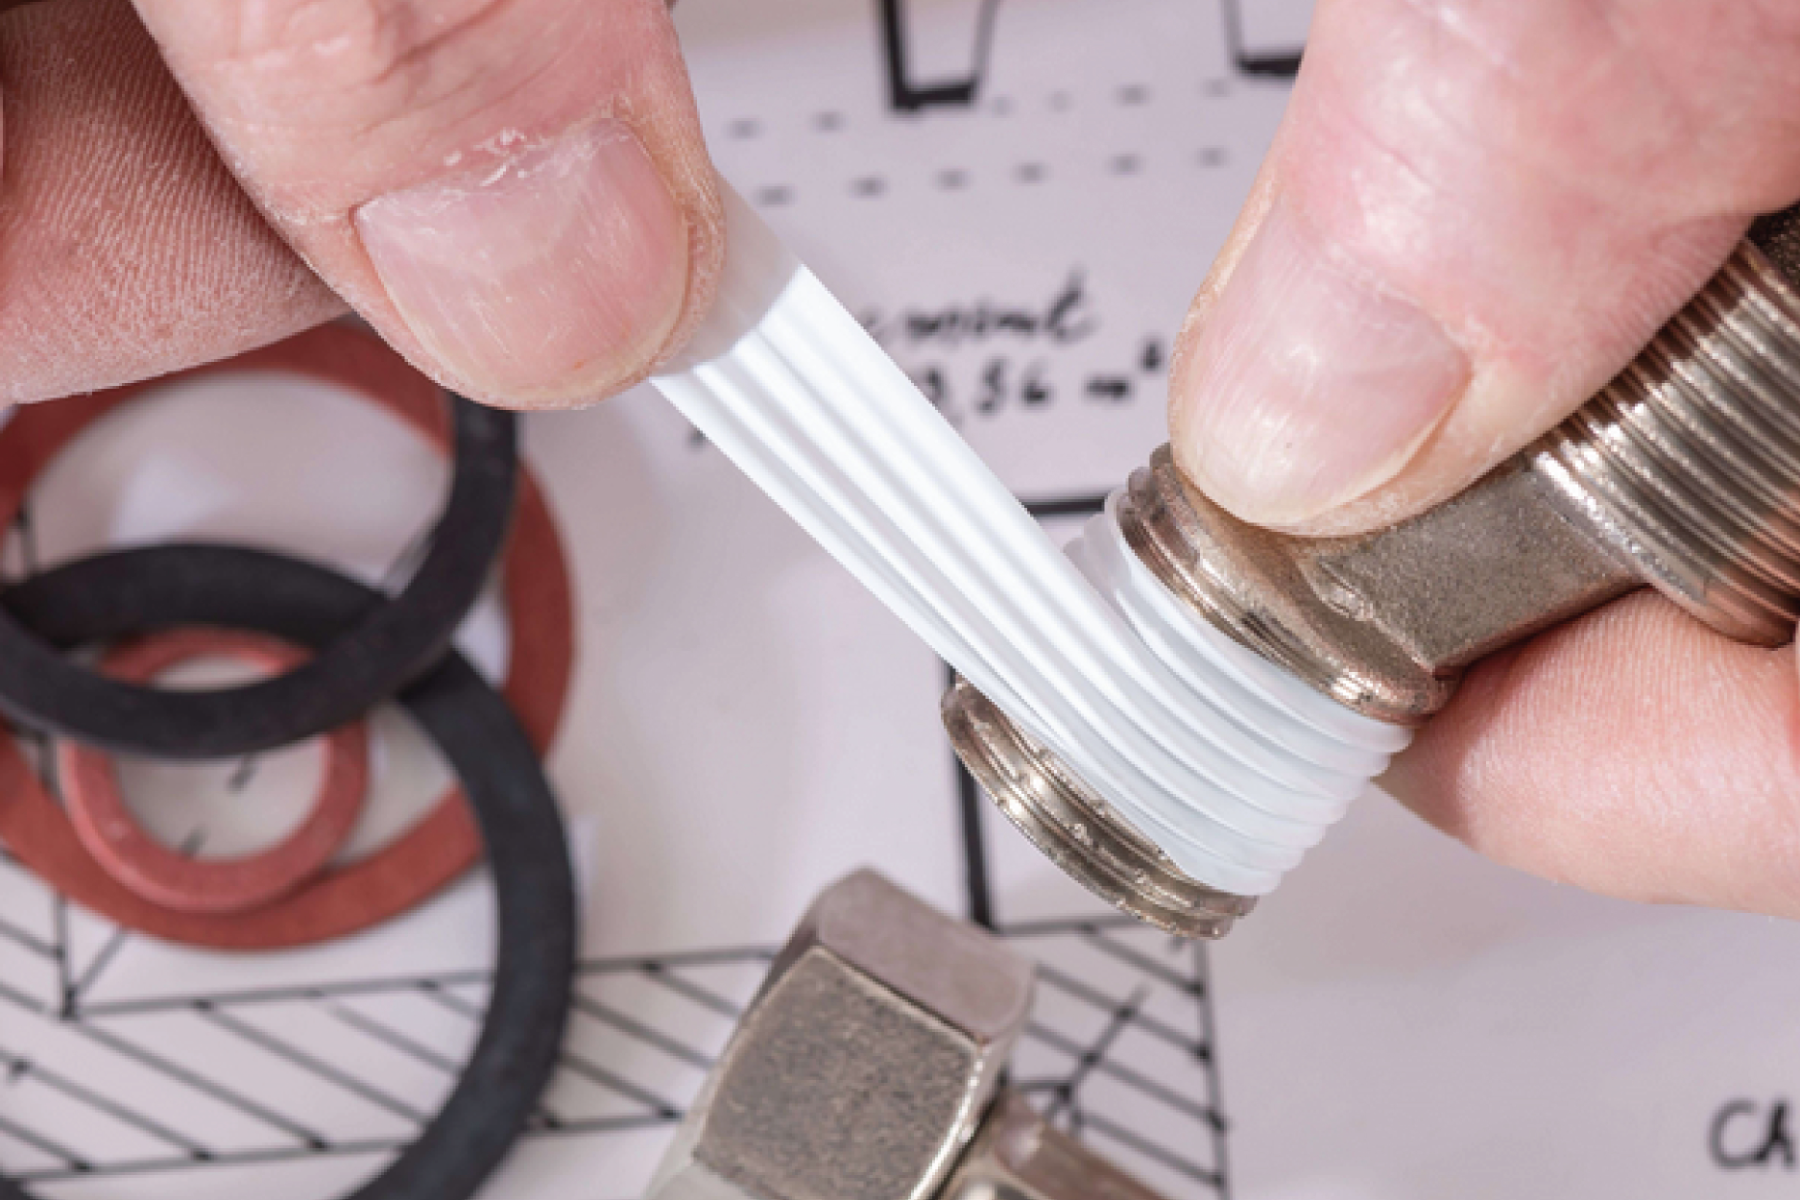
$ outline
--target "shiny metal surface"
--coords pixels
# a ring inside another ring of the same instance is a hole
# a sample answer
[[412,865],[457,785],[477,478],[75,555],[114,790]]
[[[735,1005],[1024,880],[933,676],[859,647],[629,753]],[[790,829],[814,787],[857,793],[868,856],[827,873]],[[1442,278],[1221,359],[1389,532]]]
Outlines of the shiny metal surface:
[[1032,967],[988,934],[940,914],[869,870],[848,877],[821,894],[774,965],[677,1135],[649,1195],[656,1200],[925,1200],[940,1190],[992,1099],[1002,1066],[1027,1018]]
[[1364,536],[1322,539],[1295,538],[1246,524],[1214,505],[1181,476],[1165,446],[1131,480],[1119,516],[1127,541],[1157,577],[1190,607],[1237,640],[1352,709],[1389,722],[1416,726],[1442,707],[1453,693],[1463,666],[1504,645],[1641,585],[1629,562],[1563,515],[1551,486],[1515,459],[1468,491],[1410,521]]
[[[1462,494],[1393,528],[1353,538],[1301,539],[1249,526],[1212,504],[1179,474],[1165,446],[1130,481],[1118,518],[1129,546],[1172,594],[1217,628],[1351,709],[1393,723],[1419,725],[1449,701],[1464,668],[1485,655],[1647,583],[1727,637],[1773,647],[1792,639],[1800,603],[1800,219],[1799,208],[1761,220],[1723,268],[1614,381],[1561,425]],[[1125,911],[1178,934],[1218,937],[1231,928],[1232,898],[1186,876],[1045,749],[959,680],[944,701],[945,722],[959,755],[1008,816],[1068,874]]]
[[1024,1099],[1012,1093],[1003,1093],[943,1193],[944,1200],[1159,1200],[1159,1194],[1088,1149],[1082,1143],[1050,1126]]
[[775,963],[666,1155],[649,1192],[650,1200],[945,1200],[956,1197],[1028,1200],[1155,1200],[1155,1194],[1044,1123],[1020,1097],[996,1094],[1000,1071],[1028,1015],[1033,968],[992,936],[940,913],[867,869],[843,879],[821,895]]
[[1084,887],[1136,917],[1182,937],[1221,938],[1256,901],[1213,889],[1190,878],[1071,772],[1054,755],[1023,732],[980,692],[959,677],[943,699],[943,720],[958,754],[991,798],[1036,847]]
[[1744,244],[1718,274],[1610,385],[1526,454],[1533,471],[1556,484],[1572,519],[1585,522],[1595,537],[1630,559],[1639,576],[1706,624],[1734,639],[1771,646],[1791,641],[1800,609],[1800,293],[1755,246]]

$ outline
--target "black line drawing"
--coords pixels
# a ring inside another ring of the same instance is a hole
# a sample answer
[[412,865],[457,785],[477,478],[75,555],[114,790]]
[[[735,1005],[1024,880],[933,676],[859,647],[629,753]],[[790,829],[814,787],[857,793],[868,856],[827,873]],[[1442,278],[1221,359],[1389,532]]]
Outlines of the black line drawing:
[[895,112],[917,113],[930,108],[968,108],[974,104],[989,62],[993,28],[999,0],[979,0],[970,64],[967,73],[959,78],[923,85],[912,78],[909,54],[909,35],[906,0],[879,0],[884,60],[890,105]]
[[[102,1000],[136,935],[86,921],[78,953],[68,904],[45,889],[42,921],[8,910],[0,924],[3,959],[42,966],[39,990],[0,974],[0,1170],[53,1193],[59,1181],[118,1180],[121,1195],[144,1175],[279,1163],[326,1157],[367,1159],[370,1173],[409,1142],[434,1101],[400,1093],[371,1063],[304,1043],[272,1017],[297,1016],[338,1027],[449,1085],[460,1053],[454,1040],[393,1018],[381,1005],[415,1003],[471,1036],[483,1016],[488,973],[479,969]],[[1040,964],[1039,1005],[1015,1063],[1016,1082],[1059,1123],[1148,1174],[1171,1199],[1228,1197],[1230,1181],[1207,952],[1113,915],[1034,922],[1009,921],[997,894],[991,805],[951,755],[968,917],[1001,933]],[[588,959],[579,965],[575,1018],[557,1075],[520,1148],[526,1154],[550,1143],[604,1152],[608,1140],[671,1129],[774,953],[767,946],[732,946],[646,957]],[[996,116],[1007,98],[986,96],[1000,0],[975,0],[966,68],[922,79],[909,31],[909,0],[876,0],[888,107],[898,115],[967,110],[988,99]],[[347,1137],[332,1108],[308,1108],[301,1097],[186,1051],[171,1028],[279,1059],[329,1102],[385,1117]],[[1231,64],[1245,76],[1287,80],[1298,68],[1300,53],[1246,47],[1240,0],[1219,0]],[[126,1127],[137,1135],[129,1150],[95,1149],[46,1124],[45,1090],[61,1104]],[[1026,505],[1040,519],[1083,517],[1100,510],[1102,495],[1039,499]],[[240,1132],[229,1146],[189,1127],[201,1105],[229,1113]],[[19,576],[38,570],[38,539],[28,506],[17,517]],[[401,549],[381,582],[397,589],[429,548],[422,534]],[[1174,93],[1128,83],[1103,94],[1135,109]],[[82,1045],[85,1075],[41,1048],[53,1042]],[[1025,185],[1055,178],[1046,164],[1028,159],[1010,170]],[[942,172],[943,187],[978,186],[982,175],[959,165]],[[0,873],[25,888],[36,881],[0,847]],[[754,193],[759,205],[793,203],[791,187],[771,184]],[[765,127],[748,117],[726,127],[732,140],[758,140]],[[103,1085],[112,1072],[130,1073],[140,1086],[116,1096]],[[1091,99],[1057,90],[1047,101],[1058,112]],[[871,197],[888,188],[881,176],[863,175],[852,184]],[[842,128],[842,114],[821,111],[814,126],[824,134]],[[252,786],[257,761],[245,758],[231,788]],[[593,1200],[601,1174],[570,1200]],[[50,788],[55,786],[40,745],[36,758]],[[673,1009],[687,1014],[683,1025],[667,1023]],[[1161,370],[1160,347],[1144,369]],[[624,1188],[598,1200],[626,1200]]]
[[[896,113],[915,114],[931,109],[969,109],[977,102],[989,68],[999,0],[980,0],[975,20],[967,72],[948,79],[925,83],[915,80],[909,48],[911,44],[907,0],[878,0],[883,60],[890,108]],[[1247,46],[1241,0],[1218,0],[1228,56],[1235,71],[1247,77],[1288,81],[1296,77],[1303,57],[1303,48],[1258,49]],[[1121,97],[1123,103],[1141,103],[1145,98],[1141,88],[1126,88]]]
[[[480,1025],[487,971],[470,970],[119,1000],[94,1000],[94,987],[132,934],[112,930],[79,973],[72,954],[66,906],[38,884],[49,900],[53,926],[41,931],[8,921],[0,937],[56,968],[57,995],[39,998],[0,980],[0,1145],[0,1169],[28,1185],[301,1160],[312,1156],[367,1157],[372,1171],[411,1140],[429,1108],[394,1094],[369,1063],[301,1044],[272,1018],[300,1013],[324,1018],[418,1065],[450,1087],[459,1058],[415,1029],[363,1006],[413,1000],[448,1015],[471,1032]],[[954,764],[969,916],[1001,933],[1039,962],[1039,1004],[1015,1060],[1016,1082],[1058,1124],[1155,1179],[1170,1197],[1226,1200],[1230,1191],[1206,947],[1172,940],[1121,915],[1008,924],[997,909],[984,813],[990,806],[966,771]],[[775,949],[751,946],[582,962],[578,968],[574,1020],[557,1076],[521,1144],[581,1137],[603,1154],[606,1138],[672,1128],[741,1012]],[[207,1026],[217,1037],[278,1059],[331,1095],[386,1115],[393,1130],[376,1136],[335,1137],[322,1127],[330,1114],[295,1110],[293,1099],[228,1076],[210,1059],[177,1060],[152,1037],[171,1023]],[[31,1029],[24,1017],[48,1022],[124,1068],[153,1078],[167,1101],[148,1113],[32,1059],[19,1042]],[[161,1149],[110,1159],[66,1145],[34,1119],[29,1090],[41,1088],[140,1132]],[[215,1145],[183,1126],[181,1115],[198,1099],[233,1113],[256,1132],[250,1145]],[[1039,519],[1084,517],[1101,510],[1104,495],[1075,495],[1027,502]],[[607,991],[620,983],[637,987],[634,1007]],[[0,870],[36,880],[1,850]],[[29,1166],[14,1163],[19,1148],[36,1154]],[[680,1027],[667,1023],[673,1007],[689,1017]],[[1142,1065],[1145,1046],[1158,1063],[1154,1075]],[[713,977],[719,970],[736,970],[735,984]],[[1120,1053],[1133,1040],[1139,1054]]]
[[[975,780],[962,763],[953,757],[965,869],[965,885],[967,893],[966,913],[970,921],[985,928],[995,929],[995,914],[983,818],[985,801]],[[946,687],[955,673],[946,667]]]
[[[387,1092],[367,1063],[325,1060],[272,1029],[281,1013],[304,1009],[330,1017],[442,1075],[447,1089],[457,1065],[436,1048],[357,1005],[411,997],[478,1024],[486,972],[464,971],[95,1003],[68,1015],[11,989],[1,989],[0,1072],[0,1167],[25,1184],[293,1160],[315,1155],[369,1156],[372,1169],[408,1142],[423,1114]],[[1065,1129],[1103,1142],[1125,1161],[1153,1165],[1194,1186],[1171,1196],[1228,1197],[1225,1134],[1211,1024],[1211,993],[1203,946],[1177,942],[1120,916],[1019,923],[999,931],[1040,962],[1040,1004],[1016,1057],[1017,1084]],[[772,947],[740,947],[648,958],[595,959],[580,964],[576,997],[579,1009],[638,1050],[650,1049],[688,1064],[696,1086],[749,998],[750,983],[730,997],[696,976],[718,967],[743,967],[750,982],[774,956]],[[334,1139],[274,1096],[248,1095],[242,1083],[222,1083],[212,1062],[175,1063],[145,1047],[133,1027],[166,1029],[171,1020],[203,1022],[281,1059],[319,1084],[400,1117],[399,1133]],[[617,1070],[570,1049],[559,1072],[602,1091],[615,1112],[566,1111],[547,1102],[523,1141],[673,1127],[688,1096],[669,1097],[642,1079],[643,1057],[624,1056]],[[169,1102],[151,1111],[111,1096],[17,1050],[22,1015],[55,1021],[64,1030],[156,1077]],[[74,1150],[33,1123],[30,1087],[51,1089],[65,1100],[138,1131],[162,1149],[113,1160]],[[711,1016],[699,1038],[667,1026],[661,1003],[627,1015],[594,996],[594,984],[635,981],[660,998],[679,998]],[[183,1125],[184,1099],[198,1096],[229,1109],[261,1130],[254,1145],[215,1146]],[[1191,1089],[1154,1078],[1115,1050],[1128,1037],[1184,1063]],[[51,1160],[22,1170],[6,1161],[8,1138]],[[1090,1098],[1097,1081],[1131,1098],[1129,1113]],[[1190,1018],[1185,1029],[1149,1010],[1152,993]],[[1115,963],[1117,974],[1098,981],[1080,963]],[[1145,1131],[1181,1129],[1179,1137]]]
[[1292,80],[1297,76],[1303,56],[1303,47],[1287,50],[1252,50],[1246,46],[1241,7],[1242,0],[1220,0],[1227,47],[1235,68],[1242,74],[1253,77]]

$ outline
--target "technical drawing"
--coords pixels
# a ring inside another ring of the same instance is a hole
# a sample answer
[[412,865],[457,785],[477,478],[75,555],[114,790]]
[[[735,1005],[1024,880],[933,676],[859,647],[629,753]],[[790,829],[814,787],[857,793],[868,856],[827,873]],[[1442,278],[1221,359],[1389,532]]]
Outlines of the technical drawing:
[[[481,1017],[487,972],[460,972],[86,1003],[76,994],[37,996],[7,980],[0,986],[0,1169],[38,1194],[55,1195],[55,1184],[116,1178],[127,1196],[131,1177],[182,1171],[202,1196],[208,1170],[326,1156],[366,1160],[370,1172],[404,1146],[428,1117],[432,1104],[392,1082],[405,1074],[386,1060],[403,1060],[447,1091]],[[1062,1127],[1094,1142],[1174,1197],[1224,1197],[1229,1181],[1205,953],[1121,917],[1022,923],[999,931],[1039,964],[1039,1003],[1015,1059],[1015,1083]],[[571,1028],[560,1069],[518,1153],[541,1141],[575,1142],[588,1178],[607,1178],[609,1137],[673,1127],[746,1003],[774,949],[755,946],[581,963]],[[37,1115],[71,1109],[118,1133],[112,1153],[74,1145]],[[66,980],[68,943],[7,922],[0,934]],[[80,1068],[32,1049],[52,1039],[81,1045]],[[129,1074],[133,1085],[116,1093],[105,1081]],[[0,874],[24,870],[6,859]]]
[[[880,30],[889,104],[896,113],[915,114],[932,108],[965,109],[975,105],[990,62],[996,14],[1000,0],[977,0],[966,71],[948,79],[922,82],[915,78],[907,0],[879,0]],[[1296,76],[1303,56],[1300,48],[1260,49],[1247,46],[1240,0],[1218,0],[1232,66],[1246,76],[1290,80]]]
[[966,108],[974,103],[989,60],[994,22],[999,0],[979,0],[968,72],[959,78],[928,84],[917,83],[913,78],[905,0],[879,0],[884,59],[890,104],[897,113],[916,113],[932,107]]
[[1246,46],[1243,17],[1241,9],[1242,0],[1220,0],[1227,44],[1235,69],[1248,76],[1291,80],[1297,75],[1303,55],[1302,49],[1280,50],[1254,50]]
[[[209,1171],[328,1158],[355,1160],[371,1172],[410,1141],[451,1086],[481,1022],[488,973],[478,969],[267,988],[95,1000],[96,986],[134,934],[114,928],[77,963],[69,905],[0,850],[0,894],[11,898],[0,931],[0,1172],[49,1197],[62,1186],[117,1179],[123,1196],[135,1177],[178,1172],[203,1197]],[[1205,951],[1114,915],[1012,924],[997,919],[977,786],[957,765],[968,916],[1008,938],[1039,963],[1039,1001],[1015,1060],[1016,1085],[1061,1127],[1087,1138],[1176,1198],[1228,1195],[1226,1139]],[[554,1142],[557,1155],[581,1157],[580,1178],[610,1178],[613,1140],[671,1131],[731,1030],[774,953],[771,947],[728,948],[581,962],[564,1057],[517,1154]],[[1094,495],[1027,503],[1040,519],[1098,512],[1105,497]],[[65,1132],[72,1126],[99,1132],[79,1146]],[[41,770],[50,758],[27,736]]]
[[[365,1179],[412,1139],[449,1089],[484,1012],[488,972],[481,966],[379,975],[377,965],[290,986],[236,990],[175,980],[175,993],[139,996],[121,985],[133,955],[161,951],[69,907],[0,852],[0,1171],[48,1200],[136,1196],[156,1185],[194,1200],[241,1195],[243,1182],[332,1163]],[[766,108],[762,92],[724,96],[718,111],[744,115],[721,126],[715,139],[725,155],[784,155],[765,177],[743,172],[758,202],[873,207],[946,192],[993,204],[1091,187],[1172,188],[1241,161],[1213,126],[1188,120],[1194,105],[1268,105],[1274,89],[1208,90],[1215,81],[1125,74],[1070,83],[1073,117],[1061,78],[1018,82],[1010,139],[1028,110],[1048,121],[1100,115],[1117,141],[1003,146],[998,119],[976,130],[997,157],[949,157],[914,167],[879,139],[916,136],[918,113],[998,112],[1002,98],[983,91],[1001,24],[1000,0],[961,0],[968,41],[947,43],[948,56],[923,57],[908,0],[873,0],[851,48],[879,49],[881,69],[838,81],[793,109]],[[960,856],[965,884],[963,914],[1005,936],[1040,965],[1037,1008],[1013,1063],[1013,1082],[1050,1116],[1176,1200],[1225,1198],[1231,1183],[1207,951],[1110,914],[1016,921],[996,880],[992,807],[941,742],[943,775],[930,765],[923,800],[957,805],[957,841],[930,850]],[[761,978],[773,948],[741,945],[581,961],[565,1057],[496,1194],[524,1200],[623,1200],[639,1194],[649,1168]],[[1166,366],[1168,332],[1106,310],[1108,343],[1057,358],[1056,400],[1035,393],[1027,355],[1014,355],[1003,401],[985,402],[986,355],[943,356],[958,412],[972,422],[1026,413],[1119,411],[1122,391],[1150,395]],[[1192,5],[1209,72],[1278,79],[1293,75],[1299,52],[1247,45],[1238,0],[1177,0]],[[1084,495],[1027,504],[1042,520],[1097,512],[1103,497]],[[1198,135],[1160,149],[1133,141],[1162,120]],[[36,568],[31,528],[23,528],[9,578]],[[786,153],[785,136],[853,148]],[[1215,3],[1224,23],[1227,63],[1211,33]],[[282,1184],[266,1196],[339,1194]],[[855,96],[882,121],[870,129]]]

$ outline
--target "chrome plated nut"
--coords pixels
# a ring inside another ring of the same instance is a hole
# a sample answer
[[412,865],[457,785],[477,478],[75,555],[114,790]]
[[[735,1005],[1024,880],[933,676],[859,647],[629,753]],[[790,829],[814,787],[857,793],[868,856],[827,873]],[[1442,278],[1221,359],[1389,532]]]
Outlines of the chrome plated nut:
[[1000,1071],[1027,1017],[1032,987],[1032,966],[985,932],[943,915],[866,869],[833,885],[816,901],[781,954],[682,1126],[649,1193],[651,1200],[925,1200],[938,1192],[975,1134],[995,1092]]

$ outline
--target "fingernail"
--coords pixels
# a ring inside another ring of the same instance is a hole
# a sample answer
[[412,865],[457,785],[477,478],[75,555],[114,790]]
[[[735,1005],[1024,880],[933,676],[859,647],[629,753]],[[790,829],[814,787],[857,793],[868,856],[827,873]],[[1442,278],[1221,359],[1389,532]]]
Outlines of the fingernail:
[[546,403],[593,398],[642,373],[669,338],[680,316],[687,285],[688,251],[685,219],[646,151],[626,125],[607,119],[569,133],[556,140],[519,149],[502,163],[378,198],[356,210],[355,225],[389,297],[414,336],[446,370],[483,398]]
[[1247,520],[1276,525],[1298,524],[1369,492],[1396,475],[1453,405],[1469,376],[1469,360],[1436,323],[1410,302],[1382,292],[1329,258],[1314,233],[1278,201],[1254,236],[1173,383],[1177,457],[1211,498]]

